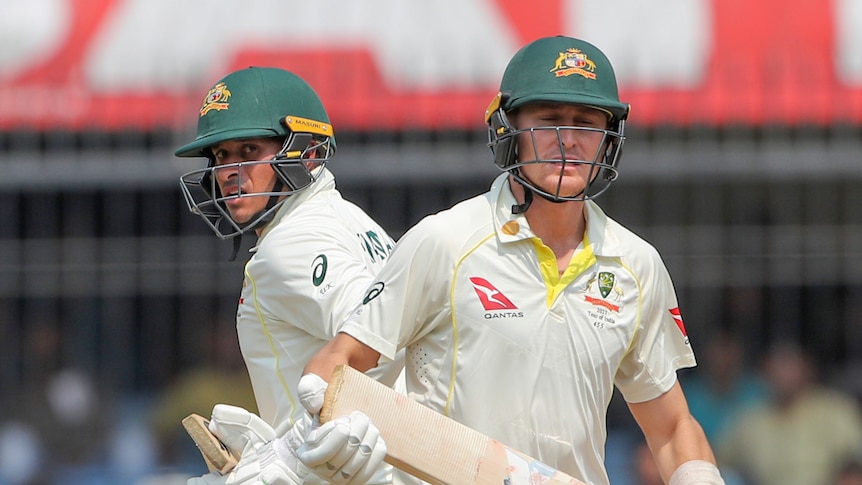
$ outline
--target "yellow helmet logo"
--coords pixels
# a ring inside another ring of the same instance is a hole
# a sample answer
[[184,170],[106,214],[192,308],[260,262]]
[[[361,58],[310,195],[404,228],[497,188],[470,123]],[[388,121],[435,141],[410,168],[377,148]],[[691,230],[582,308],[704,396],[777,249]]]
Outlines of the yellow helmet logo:
[[333,132],[332,127],[330,124],[296,116],[292,116],[288,115],[283,120],[283,124],[288,127],[291,131],[298,132],[304,132],[327,136],[332,136]]
[[206,95],[202,106],[200,110],[200,116],[202,117],[212,110],[220,111],[228,109],[229,105],[228,100],[231,94],[224,83],[217,83]]
[[587,55],[580,50],[575,48],[569,48],[564,52],[560,52],[555,62],[554,67],[549,71],[555,73],[557,77],[566,76],[577,74],[589,79],[596,79],[595,71],[596,67],[595,62],[589,59]]

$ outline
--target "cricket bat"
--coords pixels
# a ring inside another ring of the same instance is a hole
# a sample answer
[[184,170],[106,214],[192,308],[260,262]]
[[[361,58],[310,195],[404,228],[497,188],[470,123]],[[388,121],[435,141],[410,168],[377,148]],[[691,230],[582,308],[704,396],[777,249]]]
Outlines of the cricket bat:
[[237,465],[237,460],[230,452],[227,448],[216,436],[212,434],[208,428],[208,421],[200,415],[193,413],[182,420],[182,424],[199,449],[210,472],[217,472],[224,475],[230,472]]
[[368,415],[378,429],[387,446],[386,462],[433,485],[585,485],[584,483],[422,405],[348,366],[340,365],[333,372],[326,392],[324,405],[319,418],[323,423],[358,410]]

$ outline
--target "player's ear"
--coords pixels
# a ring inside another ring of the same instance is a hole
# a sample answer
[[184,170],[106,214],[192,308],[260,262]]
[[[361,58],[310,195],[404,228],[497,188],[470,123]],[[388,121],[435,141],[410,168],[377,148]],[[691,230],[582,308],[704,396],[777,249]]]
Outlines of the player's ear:
[[303,155],[303,159],[314,159],[323,158],[325,155],[326,146],[319,141],[314,139],[311,139]]
[[316,168],[322,164],[316,160],[322,157],[320,150],[324,149],[317,140],[312,140],[309,144],[309,146],[303,155],[303,158],[306,168],[310,171]]

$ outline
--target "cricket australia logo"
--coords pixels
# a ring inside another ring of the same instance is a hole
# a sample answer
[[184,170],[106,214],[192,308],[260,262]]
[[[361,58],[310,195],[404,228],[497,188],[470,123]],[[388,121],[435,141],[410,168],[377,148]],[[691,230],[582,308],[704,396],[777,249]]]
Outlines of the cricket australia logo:
[[[618,285],[614,274],[610,272],[599,272],[588,281],[585,287],[585,292],[589,294],[585,295],[586,301],[594,305],[603,307],[616,312],[620,312],[620,303],[624,294],[623,291]],[[590,296],[589,293],[595,293],[594,286],[602,298]]]
[[554,67],[549,71],[555,73],[556,77],[562,77],[575,74],[580,75],[586,78],[595,80],[596,76],[595,72],[596,66],[595,62],[589,59],[587,55],[580,50],[575,48],[569,48],[564,52],[560,52],[555,62]]
[[484,315],[486,319],[512,317],[523,317],[523,312],[510,310],[518,310],[518,307],[499,290],[484,278],[478,277],[470,277],[469,279],[477,296],[487,313]]
[[225,83],[218,83],[207,93],[200,111],[200,116],[202,117],[212,110],[220,111],[228,109],[229,105],[228,100],[231,94]]

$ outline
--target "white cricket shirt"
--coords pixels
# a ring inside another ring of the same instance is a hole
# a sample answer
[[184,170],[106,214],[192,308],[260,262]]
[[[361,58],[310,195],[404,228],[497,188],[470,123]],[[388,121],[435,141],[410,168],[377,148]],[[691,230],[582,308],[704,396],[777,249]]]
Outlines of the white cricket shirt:
[[673,387],[678,369],[696,364],[684,329],[671,279],[656,249],[608,217],[592,202],[586,202],[587,231],[583,247],[574,255],[568,269],[560,277],[553,252],[532,233],[524,215],[511,215],[515,201],[504,173],[493,184],[490,191],[423,220],[404,235],[360,307],[342,329],[375,349],[386,359],[394,358],[397,350],[406,347],[407,389],[413,399],[562,471],[591,484],[608,484],[604,460],[607,409],[615,384],[628,402],[641,402],[655,398]]
[[[328,170],[322,168],[322,174],[310,187],[289,197],[262,233],[245,268],[243,285],[237,313],[237,328],[241,350],[249,372],[260,414],[281,436],[305,411],[295,394],[305,363],[331,339],[358,304],[391,252],[394,242],[380,226],[358,207],[343,198],[335,186],[335,179]],[[388,385],[393,386],[400,363],[369,373]]]

